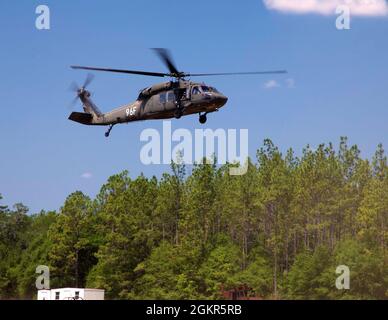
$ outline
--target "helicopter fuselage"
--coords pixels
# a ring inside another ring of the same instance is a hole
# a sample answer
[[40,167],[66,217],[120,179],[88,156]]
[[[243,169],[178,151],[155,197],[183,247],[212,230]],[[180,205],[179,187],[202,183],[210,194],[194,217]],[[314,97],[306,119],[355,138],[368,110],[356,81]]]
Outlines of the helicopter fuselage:
[[106,113],[100,113],[90,98],[90,93],[85,90],[79,94],[85,112],[84,114],[75,112],[70,115],[69,119],[87,125],[112,125],[136,121],[158,119],[162,119],[179,118],[183,116],[194,114],[205,114],[214,112],[225,105],[228,99],[214,88],[203,83],[195,83],[190,81],[180,80],[181,81],[160,83],[144,89],[140,93],[138,98],[135,102],[120,107]]

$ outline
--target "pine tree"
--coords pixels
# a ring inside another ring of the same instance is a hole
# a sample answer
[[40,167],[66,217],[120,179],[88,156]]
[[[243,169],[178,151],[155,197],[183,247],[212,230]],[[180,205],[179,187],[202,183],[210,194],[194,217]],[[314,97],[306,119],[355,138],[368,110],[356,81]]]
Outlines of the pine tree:
[[278,279],[280,268],[285,269],[283,258],[288,247],[287,240],[289,236],[287,221],[289,221],[289,210],[288,206],[289,200],[292,194],[292,186],[289,182],[291,177],[288,165],[281,153],[273,144],[271,140],[264,140],[264,147],[259,150],[257,154],[259,170],[258,171],[259,193],[258,201],[262,209],[262,228],[265,238],[264,246],[271,252],[273,269],[273,292],[275,299],[278,295]]
[[134,270],[139,263],[147,258],[158,239],[159,232],[155,232],[156,228],[153,218],[156,206],[157,182],[156,178],[148,179],[141,175],[135,180],[131,180],[128,176],[126,171],[118,175],[111,177],[108,182],[102,189],[99,196],[98,220],[104,225],[104,237],[96,255],[98,262],[89,275],[87,283],[90,286],[103,288],[107,290],[107,296],[125,298],[131,291],[131,287],[136,275]]
[[90,224],[91,212],[91,200],[81,192],[77,191],[69,196],[66,200],[54,224],[50,227],[49,234],[49,239],[52,244],[49,253],[49,260],[54,281],[57,285],[81,287],[85,285],[85,279],[89,271],[95,262],[94,254],[96,250],[95,246],[90,242],[90,236],[92,232]]

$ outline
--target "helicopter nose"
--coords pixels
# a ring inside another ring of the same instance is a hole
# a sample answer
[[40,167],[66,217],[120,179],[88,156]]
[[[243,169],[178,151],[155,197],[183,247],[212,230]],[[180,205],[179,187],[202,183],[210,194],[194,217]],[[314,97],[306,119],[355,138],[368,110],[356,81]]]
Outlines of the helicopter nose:
[[220,107],[224,106],[227,103],[228,99],[226,96],[222,95],[221,95],[217,97],[217,102],[219,106]]

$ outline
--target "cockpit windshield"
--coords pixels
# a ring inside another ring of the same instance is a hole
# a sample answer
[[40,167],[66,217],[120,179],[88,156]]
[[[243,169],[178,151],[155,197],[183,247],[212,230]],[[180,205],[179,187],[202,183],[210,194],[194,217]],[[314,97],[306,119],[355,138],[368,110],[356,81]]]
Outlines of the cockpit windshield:
[[219,93],[214,87],[204,86],[195,86],[192,91],[193,96],[194,95],[202,93]]
[[203,92],[218,93],[218,91],[213,87],[205,86],[201,86],[202,93]]
[[192,93],[193,95],[200,94],[200,92],[199,87],[195,86],[197,87],[194,87]]

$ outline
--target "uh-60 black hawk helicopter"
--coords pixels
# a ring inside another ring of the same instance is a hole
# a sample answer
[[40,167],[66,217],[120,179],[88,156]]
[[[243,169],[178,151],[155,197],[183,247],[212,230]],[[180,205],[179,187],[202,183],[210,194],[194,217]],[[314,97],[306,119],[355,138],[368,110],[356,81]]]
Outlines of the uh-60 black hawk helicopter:
[[114,125],[121,123],[126,123],[134,121],[157,119],[181,118],[183,116],[194,114],[199,114],[199,123],[204,124],[207,120],[207,114],[217,111],[226,104],[228,98],[213,87],[202,83],[193,82],[185,79],[186,77],[209,76],[236,75],[273,74],[287,73],[284,71],[239,72],[229,73],[208,73],[192,74],[178,71],[167,49],[156,48],[155,51],[169,70],[169,73],[150,72],[142,71],[101,68],[78,66],[70,66],[74,69],[78,69],[150,76],[157,77],[169,77],[173,79],[172,81],[156,84],[141,90],[139,95],[136,101],[130,104],[125,105],[106,113],[102,113],[90,98],[91,94],[86,88],[93,78],[89,73],[84,84],[80,89],[74,83],[73,88],[77,94],[76,99],[80,99],[83,104],[84,112],[72,112],[68,119],[86,125],[110,126],[104,136],[108,137]]

